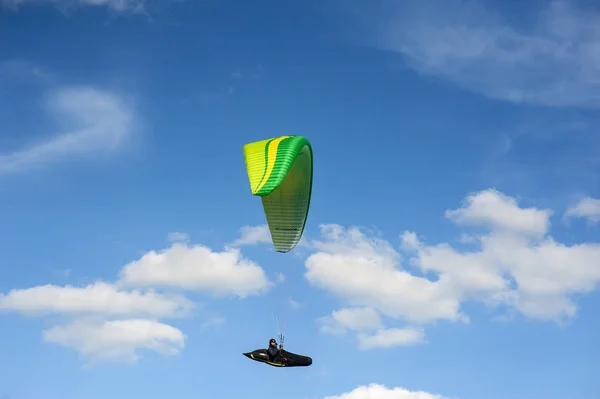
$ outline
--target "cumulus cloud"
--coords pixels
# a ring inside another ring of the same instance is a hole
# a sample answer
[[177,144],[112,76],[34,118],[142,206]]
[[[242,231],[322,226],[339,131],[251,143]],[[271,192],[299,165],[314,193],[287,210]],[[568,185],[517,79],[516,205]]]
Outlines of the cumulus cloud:
[[371,2],[342,2],[344,9],[350,11],[359,24],[352,28],[365,36],[359,40],[378,48],[402,54],[410,67],[425,75],[439,77],[466,89],[497,99],[518,103],[525,103],[548,106],[571,106],[600,107],[600,62],[596,50],[600,44],[600,13],[592,8],[577,8],[567,1],[553,1],[541,8],[533,8],[532,25],[524,27],[512,25],[497,6],[493,10],[491,3],[456,0],[408,1],[394,2],[379,0]]
[[149,350],[157,352],[163,355],[176,355],[184,348],[185,336],[179,329],[153,320],[141,319],[113,320],[107,321],[95,319],[79,319],[67,324],[55,326],[43,332],[43,339],[48,342],[60,345],[74,350],[81,354],[89,363],[108,362],[127,362],[132,363],[138,360],[140,350]]
[[338,395],[325,397],[324,399],[363,399],[367,398],[372,399],[450,399],[440,395],[421,391],[410,391],[401,387],[389,388],[383,385],[375,384],[366,385],[360,386],[349,392]]
[[[479,247],[472,251],[459,250],[446,243],[428,245],[421,241],[415,232],[405,231],[401,236],[402,255],[388,242],[378,237],[372,237],[355,227],[347,228],[336,225],[322,225],[322,239],[314,244],[318,251],[306,260],[306,277],[311,284],[334,293],[345,303],[373,310],[344,310],[325,318],[325,329],[331,331],[361,330],[355,324],[361,321],[374,328],[377,324],[376,311],[408,326],[403,330],[394,328],[379,332],[359,335],[359,345],[364,348],[385,346],[384,342],[421,342],[423,337],[421,326],[437,320],[458,321],[469,320],[462,310],[462,304],[467,301],[479,301],[502,311],[516,311],[526,317],[560,322],[572,318],[578,309],[573,295],[588,293],[595,289],[600,279],[600,243],[582,243],[569,246],[558,242],[549,235],[551,210],[520,207],[518,201],[495,190],[486,190],[468,196],[461,208],[447,211],[445,216],[459,225],[485,227],[487,231],[471,235],[477,238],[471,244]],[[408,259],[405,265],[401,264],[402,256]]]
[[[45,341],[61,345],[77,351],[90,363],[105,362],[135,362],[138,358],[138,351],[142,349],[152,350],[164,355],[172,355],[177,353],[184,347],[184,334],[175,327],[153,320],[157,317],[178,317],[188,315],[193,303],[181,295],[157,294],[153,292],[125,291],[118,289],[114,284],[99,282],[83,287],[45,285],[26,289],[14,289],[6,294],[0,294],[0,311],[11,311],[29,315],[61,314],[74,317],[70,322],[53,326],[43,332],[42,336]],[[149,317],[153,319],[133,319],[111,320],[112,317],[139,317]]]
[[[462,300],[471,299],[479,299],[491,304],[508,306],[529,317],[540,319],[560,320],[574,316],[577,308],[572,295],[588,293],[594,289],[600,280],[600,269],[596,266],[600,258],[600,245],[596,243],[583,243],[570,246],[558,242],[548,234],[548,230],[542,231],[542,236],[534,238],[521,235],[524,226],[498,221],[491,228],[491,232],[480,236],[480,250],[475,252],[461,252],[446,244],[432,246],[420,245],[411,261],[413,265],[418,266],[423,272],[436,272],[439,276],[439,284],[446,286],[447,291],[454,292],[454,296]],[[495,213],[510,219],[517,213],[518,204],[505,198],[503,205],[488,209],[490,214]],[[461,210],[466,214],[472,216],[478,214],[477,208],[469,205]],[[491,194],[500,199],[505,197],[494,191],[486,191],[475,195],[487,196]],[[512,226],[512,229],[498,230],[498,226]],[[543,223],[533,223],[533,217],[531,226]],[[511,212],[506,207],[514,207]],[[532,216],[536,212],[530,208]],[[549,221],[545,224],[549,230]]]
[[456,210],[450,210],[446,211],[445,216],[458,224],[469,225],[482,226],[502,231],[527,235],[536,236],[542,235],[546,233],[549,227],[549,218],[552,214],[552,210],[539,210],[535,208],[521,208],[517,205],[517,201],[495,190],[487,190],[475,194],[469,195],[466,199],[464,207]]
[[176,242],[170,247],[159,252],[155,251],[148,252],[138,260],[125,265],[121,271],[119,284],[125,286],[146,286],[180,288],[190,290],[204,291],[216,295],[236,295],[243,298],[252,295],[257,295],[266,291],[272,284],[267,278],[262,268],[254,262],[242,257],[241,252],[236,249],[229,248],[222,252],[213,252],[210,248],[200,245],[192,245]]
[[[80,353],[89,363],[102,362],[136,362],[140,350],[151,350],[163,355],[177,354],[183,349],[185,337],[179,329],[161,322],[157,319],[190,316],[195,305],[182,294],[156,293],[156,287],[199,290],[216,295],[236,294],[240,297],[258,294],[268,288],[270,284],[261,268],[256,263],[243,259],[239,250],[231,249],[218,253],[200,245],[191,246],[186,241],[190,238],[184,233],[169,234],[170,239],[175,241],[172,246],[160,252],[150,251],[139,259],[124,266],[121,271],[121,279],[115,283],[97,282],[83,287],[46,285],[23,289],[14,289],[5,294],[0,293],[0,312],[15,312],[33,316],[62,315],[71,319],[64,324],[57,324],[43,332],[43,340],[70,348]],[[204,329],[225,323],[224,317],[200,310],[206,318],[201,324]],[[143,289],[130,289],[139,285]],[[51,322],[56,323],[56,317]]]
[[355,306],[371,307],[391,317],[405,319],[411,322],[420,323],[439,319],[456,320],[461,319],[459,300],[443,290],[438,283],[412,274],[408,271],[399,268],[400,255],[389,242],[379,238],[369,237],[355,226],[347,229],[337,225],[323,225],[322,230],[322,240],[312,243],[319,251],[307,257],[305,276],[311,284],[332,292],[349,304]]
[[333,333],[344,333],[350,330],[364,331],[365,330],[375,330],[383,327],[382,321],[376,310],[372,308],[347,308],[332,312],[332,314],[321,319],[323,331]]
[[600,199],[588,197],[581,199],[578,203],[571,207],[569,207],[565,213],[565,217],[569,218],[573,217],[578,218],[585,218],[594,223],[600,222]]
[[114,285],[102,282],[98,282],[84,287],[62,286],[50,285],[38,286],[26,289],[14,289],[5,294],[0,294],[0,310],[13,311],[28,314],[61,313],[71,314],[94,313],[113,315],[143,315],[155,317],[180,316],[187,314],[194,304],[186,298],[179,295],[162,295],[151,292],[143,293],[139,291],[124,291],[119,289]]
[[113,151],[121,147],[134,132],[137,124],[137,118],[130,104],[117,94],[89,87],[64,87],[55,91],[46,99],[46,109],[58,123],[59,127],[58,132],[47,132],[53,137],[38,142],[9,153],[0,153],[0,174],[16,173],[24,171],[69,157],[95,153]]

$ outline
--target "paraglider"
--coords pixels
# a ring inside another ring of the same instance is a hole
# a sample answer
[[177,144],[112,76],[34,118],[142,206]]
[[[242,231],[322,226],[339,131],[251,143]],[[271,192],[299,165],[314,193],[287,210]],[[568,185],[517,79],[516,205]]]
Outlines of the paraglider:
[[285,253],[291,251],[301,239],[304,229],[309,210],[312,189],[313,173],[313,156],[311,144],[304,136],[282,136],[243,145],[246,166],[252,194],[261,197],[263,206],[274,247],[277,252]]
[[[291,251],[299,242],[303,234],[309,210],[312,191],[313,173],[313,154],[310,142],[303,136],[282,136],[246,144],[243,148],[247,172],[252,194],[261,198],[275,252],[286,253]],[[283,334],[279,328],[280,347],[273,338],[270,342],[268,349],[259,349],[242,354],[253,360],[277,367],[305,367],[313,364],[310,357],[288,352],[283,349]],[[278,320],[275,316],[276,326],[279,327]]]

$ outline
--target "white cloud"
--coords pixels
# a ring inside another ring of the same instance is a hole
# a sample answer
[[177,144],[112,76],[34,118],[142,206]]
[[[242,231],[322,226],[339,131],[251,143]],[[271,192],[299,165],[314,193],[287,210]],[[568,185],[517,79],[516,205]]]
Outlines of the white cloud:
[[363,331],[377,330],[383,327],[382,321],[376,310],[372,308],[346,308],[334,312],[329,316],[321,318],[322,326],[322,331],[335,334],[342,333],[346,333],[348,330]]
[[447,210],[445,216],[458,224],[480,226],[496,229],[502,231],[534,236],[539,236],[545,234],[550,226],[549,218],[552,214],[552,210],[539,210],[535,208],[520,208],[516,200],[501,193],[496,190],[490,189],[475,194],[469,195],[466,199],[464,207],[456,210]]
[[147,286],[168,287],[209,292],[215,295],[228,295],[233,294],[243,298],[252,295],[257,295],[266,291],[272,284],[267,278],[260,266],[252,261],[243,258],[239,250],[228,248],[222,252],[213,252],[210,248],[200,245],[190,246],[184,243],[174,243],[172,246],[159,252],[153,251],[148,252],[139,259],[124,266],[120,273],[120,284],[128,286]]
[[422,277],[415,276],[409,272],[398,267],[400,256],[387,241],[377,238],[369,238],[357,228],[346,229],[337,225],[323,225],[322,230],[323,240],[312,243],[319,251],[309,256],[306,262],[306,277],[311,284],[330,291],[351,305],[371,307],[391,317],[405,319],[411,322],[426,322],[439,319],[458,320],[462,317],[459,311],[460,304],[459,300],[443,290],[439,284]]
[[[121,271],[121,280],[114,284],[103,282],[98,282],[82,287],[46,285],[23,289],[14,289],[5,294],[0,293],[0,312],[15,312],[25,315],[39,316],[58,315],[72,319],[65,324],[55,325],[43,332],[44,340],[74,349],[80,353],[92,363],[100,361],[123,362],[137,361],[139,349],[149,349],[164,355],[177,354],[183,347],[185,336],[176,328],[162,323],[156,319],[189,316],[193,308],[204,319],[201,323],[202,329],[224,324],[226,319],[202,307],[198,307],[182,294],[157,293],[155,288],[161,286],[177,289],[191,289],[202,290],[217,295],[235,294],[242,297],[261,293],[271,285],[262,269],[256,263],[243,259],[238,249],[229,249],[219,253],[200,245],[191,246],[187,243],[176,242],[162,252],[150,251],[140,259],[124,266]],[[186,233],[173,233],[168,237],[173,240],[189,240]],[[131,286],[147,286],[145,290],[130,290]],[[52,317],[48,322],[55,323],[58,318]]]
[[183,348],[184,336],[178,329],[154,320],[138,319],[108,320],[109,317],[178,317],[188,315],[194,304],[181,295],[159,294],[153,292],[125,291],[118,289],[115,285],[102,282],[98,282],[84,287],[46,285],[25,289],[14,289],[6,294],[0,294],[0,311],[12,311],[27,315],[45,315],[51,313],[74,316],[74,320],[66,324],[53,326],[43,332],[43,340],[77,350],[90,362],[106,361],[117,362],[121,361],[136,362],[138,349],[149,349],[165,355],[175,354]]
[[573,106],[600,107],[600,58],[596,55],[600,43],[600,15],[595,8],[576,9],[568,1],[553,1],[543,8],[537,8],[538,15],[527,16],[533,23],[525,28],[510,24],[499,11],[491,9],[489,3],[484,4],[459,0],[406,1],[397,2],[381,1],[367,2],[344,2],[344,7],[352,13],[364,30],[353,27],[353,31],[360,31],[366,36],[359,40],[382,49],[402,54],[410,67],[425,75],[436,76],[472,91],[480,93],[495,99],[548,106]]
[[151,292],[127,291],[120,290],[112,284],[99,282],[83,287],[46,285],[25,289],[14,289],[5,294],[0,294],[0,310],[20,312],[26,314],[65,313],[69,314],[86,313],[94,313],[110,315],[143,315],[155,317],[180,316],[188,314],[193,305],[191,301],[180,295],[162,295]]
[[15,10],[27,4],[36,5],[50,3],[62,9],[85,6],[94,7],[105,7],[117,12],[143,12],[146,0],[1,0],[0,3],[3,7],[10,9]]
[[53,137],[13,152],[0,154],[0,174],[14,173],[19,172],[60,160],[66,157],[100,152],[113,151],[121,147],[134,132],[136,125],[136,117],[131,107],[124,99],[113,93],[88,87],[68,87],[58,90],[49,97],[46,106],[47,110],[56,119],[60,126],[60,131],[52,135]]
[[458,243],[459,242],[463,244],[473,244],[477,243],[477,238],[473,236],[468,234],[462,233],[458,239]]
[[387,329],[380,329],[373,333],[360,332],[357,336],[359,349],[364,349],[389,348],[399,346],[412,345],[424,342],[425,333],[423,329],[419,328],[391,328]]
[[[419,245],[411,262],[425,272],[436,272],[439,276],[439,283],[444,289],[463,301],[469,299],[478,299],[492,305],[503,305],[514,309],[526,316],[539,319],[563,320],[575,315],[577,308],[572,295],[592,292],[600,280],[600,270],[596,266],[600,259],[600,245],[596,243],[583,243],[570,246],[557,242],[545,231],[540,230],[541,236],[534,238],[521,235],[523,231],[537,231],[533,229],[523,229],[523,225],[514,224],[511,220],[519,213],[517,202],[505,198],[503,205],[498,203],[495,209],[498,215],[504,216],[504,221],[494,221],[490,227],[492,232],[479,236],[480,250],[475,252],[461,252],[446,244],[431,246]],[[480,213],[473,201],[459,211],[469,218],[476,218]],[[530,224],[549,228],[549,223],[538,222]],[[490,191],[485,191],[477,195],[488,196]],[[537,212],[530,208],[530,216]],[[545,212],[548,218],[551,212]]]
[[366,308],[347,308],[332,312],[331,316],[326,316],[319,319],[322,332],[337,335],[345,334],[351,330],[357,333],[358,348],[363,349],[390,348],[395,346],[408,345],[412,345],[423,342],[425,334],[423,329],[419,328],[390,328],[386,329],[377,311],[372,308],[364,307]]
[[571,207],[566,211],[565,215],[567,218],[572,217],[582,218],[586,218],[592,222],[596,223],[600,222],[600,199],[597,199],[588,197],[582,199],[575,205]]
[[[469,320],[460,307],[465,301],[478,301],[505,311],[517,311],[526,317],[558,321],[568,320],[575,315],[577,308],[573,295],[588,293],[595,289],[600,279],[600,243],[583,243],[570,246],[558,242],[548,235],[551,211],[532,208],[521,208],[516,200],[494,190],[487,190],[468,196],[462,208],[446,211],[447,218],[459,224],[487,227],[487,232],[474,235],[473,246],[479,247],[472,251],[461,251],[446,243],[430,246],[423,243],[414,232],[404,232],[401,236],[401,247],[409,258],[408,268],[401,265],[401,255],[385,240],[367,235],[355,227],[346,229],[337,225],[322,226],[322,239],[313,243],[317,251],[306,260],[306,277],[310,283],[335,294],[346,304],[371,308],[388,317],[409,324],[405,329],[389,328],[370,335],[359,335],[359,343],[363,348],[386,346],[385,342],[420,342],[423,337],[420,325],[438,320],[459,321]],[[344,310],[348,317],[332,317],[321,319],[330,332],[342,332],[352,327],[356,310]],[[375,318],[371,318],[369,326],[375,327]]]
[[401,387],[389,388],[385,386],[377,384],[366,385],[360,386],[349,392],[338,395],[325,397],[324,399],[450,399],[440,395],[421,391],[410,391]]
[[254,226],[243,226],[240,230],[240,238],[239,238],[231,244],[232,246],[255,245],[260,244],[271,243],[272,241],[268,225],[264,225]]
[[184,348],[185,336],[179,329],[153,320],[139,319],[117,320],[107,321],[92,319],[78,319],[68,324],[55,326],[43,332],[43,340],[73,349],[78,352],[91,363],[102,362],[127,362],[131,363],[137,361],[139,357],[138,351],[143,349],[157,352],[163,355],[176,355]]

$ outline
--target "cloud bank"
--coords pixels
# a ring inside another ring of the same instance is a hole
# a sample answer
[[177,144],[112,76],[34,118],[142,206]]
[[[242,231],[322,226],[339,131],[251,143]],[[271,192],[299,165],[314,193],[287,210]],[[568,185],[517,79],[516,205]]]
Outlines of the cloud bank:
[[[575,296],[592,292],[600,281],[600,243],[562,244],[550,236],[552,210],[521,205],[517,200],[493,189],[467,195],[460,207],[445,211],[446,218],[464,230],[459,233],[460,249],[448,243],[428,244],[414,231],[400,233],[397,246],[381,237],[375,237],[358,228],[331,224],[321,226],[320,238],[307,243],[310,253],[305,260],[305,277],[312,286],[333,293],[344,304],[342,308],[317,319],[324,333],[353,336],[359,349],[370,350],[426,343],[426,326],[436,322],[470,322],[463,308],[464,303],[475,300],[506,315],[561,322],[570,321],[578,312]],[[228,247],[220,253],[202,245],[193,245],[185,233],[170,234],[171,244],[165,249],[147,252],[138,259],[123,266],[115,283],[97,282],[82,287],[47,285],[12,290],[0,296],[0,312],[15,312],[30,316],[61,315],[70,320],[45,330],[44,340],[76,350],[89,361],[137,361],[139,350],[151,350],[167,355],[179,353],[184,346],[185,337],[182,331],[160,320],[191,316],[195,304],[180,293],[158,293],[158,288],[174,291],[194,291],[216,297],[236,296],[242,298],[266,293],[273,284],[258,264],[244,258],[239,250]],[[567,210],[564,215],[573,214],[573,209],[589,210],[584,200]],[[223,324],[224,318],[214,314],[204,325]]]
[[[186,338],[181,330],[159,320],[193,316],[194,303],[183,295],[176,293],[156,293],[156,289],[162,286],[174,291],[195,291],[205,295],[246,297],[265,293],[270,286],[263,270],[255,263],[243,259],[237,250],[215,252],[205,246],[184,244],[176,241],[168,248],[158,251],[150,251],[137,260],[124,266],[121,271],[121,279],[113,283],[98,282],[82,287],[69,286],[43,285],[22,289],[14,289],[5,294],[0,294],[0,312],[13,312],[25,315],[42,317],[56,315],[62,316],[68,321],[57,323],[55,318],[51,319],[55,325],[45,330],[42,335],[44,340],[76,351],[84,358],[87,365],[103,362],[119,362],[134,363],[140,358],[140,351],[150,351],[169,356],[179,354],[184,347]],[[223,317],[215,315],[202,323],[204,327],[220,325],[225,321]],[[179,234],[174,238],[190,237]]]
[[[469,243],[474,249],[459,249],[446,242],[432,245],[425,244],[415,232],[406,231],[401,234],[398,251],[389,241],[368,235],[358,228],[335,225],[322,225],[320,239],[312,243],[315,250],[306,260],[306,278],[314,286],[334,294],[348,307],[318,319],[324,332],[338,334],[355,332],[359,347],[368,349],[424,342],[423,327],[437,321],[468,322],[469,318],[461,306],[468,301],[480,302],[505,314],[563,323],[573,318],[577,311],[575,296],[592,292],[600,281],[600,270],[597,266],[600,255],[600,243],[565,244],[558,242],[549,234],[551,210],[520,206],[515,199],[491,189],[468,195],[461,208],[446,211],[446,218],[462,227],[476,229],[460,235],[470,237]],[[389,318],[392,328],[382,321],[382,315]]]

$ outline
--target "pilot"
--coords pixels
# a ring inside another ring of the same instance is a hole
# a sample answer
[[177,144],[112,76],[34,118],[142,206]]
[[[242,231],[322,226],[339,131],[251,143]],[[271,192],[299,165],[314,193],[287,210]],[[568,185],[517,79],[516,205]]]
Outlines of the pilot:
[[269,346],[267,351],[269,356],[269,360],[274,361],[279,354],[279,350],[277,346],[277,342],[276,340],[272,338],[269,342]]
[[286,362],[287,360],[282,354],[281,350],[282,350],[281,346],[278,348],[276,340],[272,338],[269,342],[269,346],[267,351],[269,356],[269,360],[273,362],[282,362],[280,361]]

